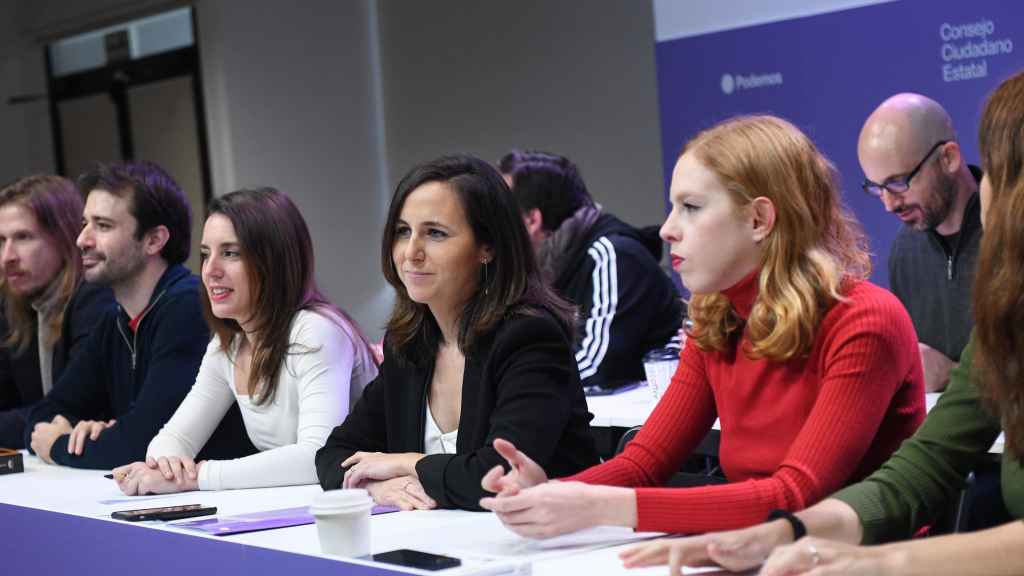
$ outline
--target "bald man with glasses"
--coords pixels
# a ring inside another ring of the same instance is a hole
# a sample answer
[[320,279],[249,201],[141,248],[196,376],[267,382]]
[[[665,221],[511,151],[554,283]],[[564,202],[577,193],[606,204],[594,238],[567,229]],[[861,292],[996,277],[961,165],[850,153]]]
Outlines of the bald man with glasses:
[[905,225],[891,248],[889,263],[890,287],[908,310],[918,335],[927,392],[945,389],[951,370],[956,364],[974,326],[970,308],[970,297],[981,233],[978,187],[981,177],[980,169],[967,164],[962,155],[949,115],[936,101],[921,95],[905,93],[890,97],[868,117],[859,136],[858,157],[865,176],[862,190],[882,201],[886,211],[895,214]]

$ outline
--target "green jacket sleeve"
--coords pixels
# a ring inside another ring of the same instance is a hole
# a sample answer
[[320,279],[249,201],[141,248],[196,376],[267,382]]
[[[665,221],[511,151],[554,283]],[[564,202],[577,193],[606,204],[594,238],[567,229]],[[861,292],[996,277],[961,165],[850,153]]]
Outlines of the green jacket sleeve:
[[970,380],[975,340],[973,336],[961,356],[961,364],[951,372],[949,385],[916,433],[876,472],[863,481],[838,492],[833,497],[849,504],[858,514],[864,530],[863,544],[870,544],[909,538],[921,527],[934,521],[947,511],[964,486],[966,476],[986,454],[1001,430],[999,421],[982,406],[979,392]]

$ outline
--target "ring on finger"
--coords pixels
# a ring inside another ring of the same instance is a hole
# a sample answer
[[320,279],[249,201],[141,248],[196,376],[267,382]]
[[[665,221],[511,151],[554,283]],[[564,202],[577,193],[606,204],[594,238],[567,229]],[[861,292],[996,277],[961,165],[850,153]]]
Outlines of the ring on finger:
[[811,556],[812,567],[816,567],[820,563],[821,559],[819,552],[816,547],[812,544],[807,544],[807,550]]

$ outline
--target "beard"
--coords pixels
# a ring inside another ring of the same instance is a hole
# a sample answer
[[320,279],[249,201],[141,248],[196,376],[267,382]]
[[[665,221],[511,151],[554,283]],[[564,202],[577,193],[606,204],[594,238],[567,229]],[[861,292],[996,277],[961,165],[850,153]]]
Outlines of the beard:
[[92,255],[100,256],[100,262],[91,269],[85,269],[84,274],[87,281],[101,285],[114,286],[124,282],[124,281],[137,275],[145,265],[145,257],[141,242],[132,242],[126,246],[113,258],[104,253],[93,251]]
[[933,230],[946,220],[952,210],[956,195],[956,183],[954,178],[941,172],[932,193],[921,205],[922,219],[912,226],[917,231]]

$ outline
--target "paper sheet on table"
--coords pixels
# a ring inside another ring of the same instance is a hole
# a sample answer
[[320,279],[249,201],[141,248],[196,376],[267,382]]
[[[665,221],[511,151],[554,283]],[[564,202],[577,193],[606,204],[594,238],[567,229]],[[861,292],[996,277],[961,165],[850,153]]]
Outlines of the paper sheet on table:
[[481,514],[467,521],[454,521],[433,531],[439,539],[427,538],[425,543],[422,535],[418,538],[423,545],[457,555],[462,554],[494,558],[513,558],[533,560],[538,558],[578,552],[582,549],[598,548],[647,539],[661,535],[657,533],[636,532],[631,529],[619,527],[597,527],[549,539],[539,540],[524,538],[508,530],[494,514]]
[[608,527],[597,527],[566,535],[544,540],[535,540],[521,537],[502,527],[493,533],[481,531],[476,533],[471,541],[457,544],[458,549],[480,554],[504,557],[541,557],[556,555],[560,552],[573,552],[583,549],[598,548],[656,537],[658,533],[638,533],[626,528]]
[[[309,513],[307,506],[291,508],[256,512],[224,517],[211,518],[170,524],[168,526],[201,532],[217,536],[222,536],[311,524],[315,521],[313,514]],[[381,505],[375,505],[371,511],[371,515],[385,514],[399,511],[398,507]]]
[[[567,574],[600,574],[612,576],[667,576],[668,568],[664,565],[650,567],[626,569],[618,555],[630,546],[622,545],[589,551],[583,554],[569,555],[547,559],[543,562],[534,564],[531,576],[563,576]],[[724,571],[719,568],[701,568],[683,567],[683,575],[700,574],[707,576],[752,576],[756,570],[738,574]]]

